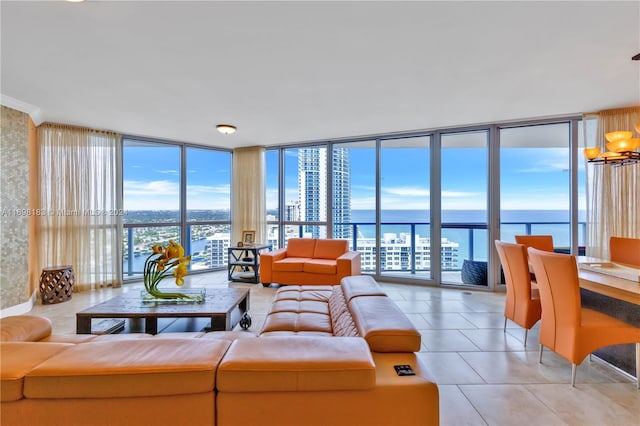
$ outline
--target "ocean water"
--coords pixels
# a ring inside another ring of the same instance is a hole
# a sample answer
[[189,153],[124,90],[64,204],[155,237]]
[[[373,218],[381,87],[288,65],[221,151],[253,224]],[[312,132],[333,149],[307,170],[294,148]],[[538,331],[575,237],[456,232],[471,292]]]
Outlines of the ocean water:
[[[570,220],[569,212],[565,210],[502,210],[501,215],[501,239],[507,241],[514,241],[514,236],[521,234],[552,234],[555,247],[569,247],[571,239]],[[462,224],[483,226],[487,224],[487,212],[479,210],[444,210],[442,214],[442,237],[459,244],[460,258],[487,260],[488,234],[486,229],[469,229],[449,227]],[[416,233],[422,236],[429,236],[430,210],[383,210],[381,213],[382,233],[407,233],[411,232],[410,223],[416,223]],[[358,230],[361,235],[367,238],[375,238],[375,210],[351,210],[351,223],[365,223],[369,225],[360,225]],[[586,211],[580,211],[578,217],[579,225],[579,244],[584,246]]]

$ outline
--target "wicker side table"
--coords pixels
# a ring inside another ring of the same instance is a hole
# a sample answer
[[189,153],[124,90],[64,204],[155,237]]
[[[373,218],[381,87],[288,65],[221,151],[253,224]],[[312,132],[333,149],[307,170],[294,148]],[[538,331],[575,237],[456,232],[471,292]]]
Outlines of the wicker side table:
[[67,265],[65,266],[59,266],[43,268],[40,279],[39,287],[42,301],[43,304],[53,304],[63,302],[71,299],[75,280],[72,266]]

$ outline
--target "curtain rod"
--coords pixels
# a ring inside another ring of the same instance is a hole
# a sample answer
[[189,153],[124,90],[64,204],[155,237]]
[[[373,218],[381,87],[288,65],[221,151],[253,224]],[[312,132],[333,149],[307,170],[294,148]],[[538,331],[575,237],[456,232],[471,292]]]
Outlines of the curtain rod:
[[636,105],[638,106],[633,106],[620,108],[608,109],[595,112],[589,112],[583,113],[583,117],[591,117],[601,115],[614,115],[619,114],[632,113],[636,112],[640,113],[640,105]]
[[38,128],[63,129],[72,130],[102,134],[112,136],[118,136],[120,135],[116,132],[108,130],[101,130],[67,124],[45,122],[36,127]]

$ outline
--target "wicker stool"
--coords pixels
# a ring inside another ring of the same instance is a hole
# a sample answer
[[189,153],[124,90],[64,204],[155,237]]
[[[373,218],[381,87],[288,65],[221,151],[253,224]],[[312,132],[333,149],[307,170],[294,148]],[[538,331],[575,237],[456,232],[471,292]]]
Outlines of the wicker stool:
[[72,266],[65,266],[47,267],[42,270],[39,284],[40,292],[43,304],[51,304],[63,302],[71,299],[74,285],[74,274]]

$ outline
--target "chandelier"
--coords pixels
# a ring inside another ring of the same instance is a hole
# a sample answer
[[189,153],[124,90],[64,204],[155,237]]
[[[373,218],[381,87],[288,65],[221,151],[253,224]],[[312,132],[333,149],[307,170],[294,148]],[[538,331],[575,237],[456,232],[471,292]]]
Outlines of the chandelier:
[[[640,145],[640,138],[633,138],[633,131],[613,131],[605,134],[606,144],[607,151],[602,153],[600,147],[584,148],[584,155],[589,163],[594,163],[620,165],[625,165],[629,164],[640,163],[640,152],[635,151]],[[637,132],[640,134],[640,122],[635,127]]]

